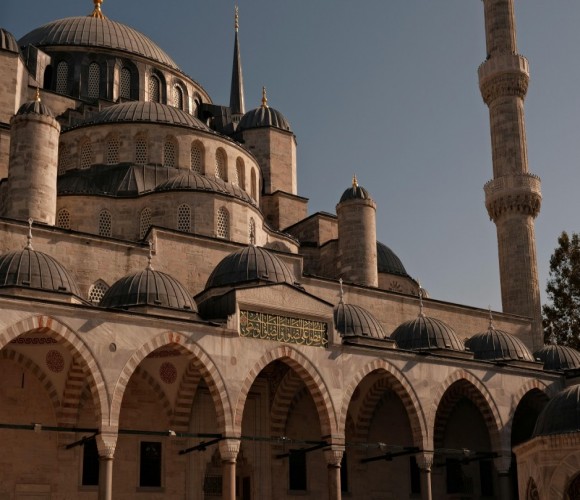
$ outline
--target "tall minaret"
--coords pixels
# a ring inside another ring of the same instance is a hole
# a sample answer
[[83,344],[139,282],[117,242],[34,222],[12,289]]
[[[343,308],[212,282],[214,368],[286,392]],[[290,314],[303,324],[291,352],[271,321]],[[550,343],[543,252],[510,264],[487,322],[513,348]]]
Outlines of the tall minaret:
[[237,123],[245,112],[243,80],[241,60],[238,35],[239,25],[239,14],[238,7],[236,4],[235,9],[235,38],[233,64],[230,97],[230,106],[233,122]]
[[514,0],[484,0],[487,58],[478,70],[480,90],[485,104],[489,107],[493,169],[493,179],[484,186],[487,211],[497,230],[503,312],[526,316],[533,319],[532,339],[526,343],[533,348],[539,348],[543,343],[541,312],[536,250],[534,220],[540,211],[541,199],[540,178],[528,172],[527,146],[524,113],[524,102],[529,80],[529,68],[527,59],[517,53]]

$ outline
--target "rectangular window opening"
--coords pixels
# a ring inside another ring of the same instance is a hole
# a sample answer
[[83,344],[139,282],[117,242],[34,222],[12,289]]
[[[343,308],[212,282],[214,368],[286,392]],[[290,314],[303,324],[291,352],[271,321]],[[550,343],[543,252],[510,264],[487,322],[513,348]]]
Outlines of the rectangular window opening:
[[149,442],[144,441],[140,443],[140,466],[139,487],[161,487],[161,479],[162,451],[160,442]]

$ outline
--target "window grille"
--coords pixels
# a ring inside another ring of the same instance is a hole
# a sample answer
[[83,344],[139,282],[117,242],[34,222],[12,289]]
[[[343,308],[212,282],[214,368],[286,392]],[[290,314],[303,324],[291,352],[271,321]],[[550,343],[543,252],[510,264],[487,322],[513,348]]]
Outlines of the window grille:
[[107,210],[102,210],[99,215],[99,222],[98,233],[100,236],[111,237],[112,235],[112,218],[111,213]]
[[249,225],[248,229],[249,239],[250,244],[254,245],[256,241],[256,227],[254,218],[251,217],[249,220]]
[[122,68],[120,74],[120,84],[119,93],[120,97],[127,99],[131,99],[131,71],[127,68]]
[[176,146],[174,140],[167,140],[164,144],[164,167],[176,167]]
[[104,295],[108,291],[109,287],[104,281],[100,280],[91,285],[89,290],[88,299],[91,303],[95,304],[99,304]]
[[202,173],[202,161],[203,155],[201,145],[198,143],[193,143],[191,147],[191,170],[197,173]]
[[135,142],[135,163],[143,165],[148,163],[148,146],[146,138],[142,137],[138,137]]
[[61,228],[64,229],[69,229],[71,228],[70,223],[70,215],[69,211],[65,209],[61,209],[58,213],[57,215],[56,222],[56,226]]
[[244,162],[241,158],[237,158],[236,163],[236,178],[235,180],[237,185],[238,185],[243,189],[245,189],[245,173]]
[[58,174],[61,174],[72,167],[71,160],[72,159],[69,145],[67,144],[61,143],[59,146],[58,172]]
[[57,68],[56,87],[55,89],[57,93],[64,94],[68,94],[68,64],[64,61],[58,62]]
[[88,97],[93,98],[98,98],[100,95],[100,68],[98,64],[94,62],[89,65],[88,78]]
[[143,239],[151,226],[152,216],[151,210],[148,207],[142,210],[140,217],[140,239]]
[[177,218],[177,228],[179,231],[188,232],[190,231],[191,223],[191,209],[189,205],[183,204],[178,207]]
[[226,157],[225,152],[221,149],[216,150],[216,158],[215,156],[216,164],[215,173],[215,177],[226,180]]
[[179,109],[183,109],[184,99],[184,95],[183,91],[181,87],[177,85],[176,84],[173,88],[173,106]]
[[114,136],[109,138],[107,142],[106,159],[106,163],[109,165],[113,165],[119,163],[119,153],[120,145],[118,137]]
[[224,207],[220,207],[218,211],[217,216],[216,233],[218,238],[229,239],[229,234],[230,230],[229,225],[229,215],[228,211]]
[[160,83],[159,79],[155,76],[151,75],[149,79],[149,101],[154,102],[160,102]]
[[87,140],[82,143],[80,151],[80,168],[85,169],[91,166],[93,162],[93,155],[92,144],[90,140]]

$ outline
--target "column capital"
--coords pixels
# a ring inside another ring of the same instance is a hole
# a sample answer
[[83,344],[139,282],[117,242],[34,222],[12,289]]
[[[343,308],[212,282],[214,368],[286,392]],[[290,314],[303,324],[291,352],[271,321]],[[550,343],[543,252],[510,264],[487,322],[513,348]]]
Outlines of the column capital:
[[418,467],[422,470],[430,471],[432,467],[434,458],[434,452],[425,452],[425,451],[415,455]]
[[240,449],[241,442],[239,438],[228,438],[222,439],[219,443],[219,448],[221,460],[227,462],[236,462],[237,457]]
[[99,433],[95,438],[100,458],[106,458],[113,459],[116,447],[118,436],[117,432],[112,432],[108,431]]
[[345,450],[345,445],[332,445],[329,447],[324,449],[325,458],[329,467],[333,467],[340,468],[342,460]]

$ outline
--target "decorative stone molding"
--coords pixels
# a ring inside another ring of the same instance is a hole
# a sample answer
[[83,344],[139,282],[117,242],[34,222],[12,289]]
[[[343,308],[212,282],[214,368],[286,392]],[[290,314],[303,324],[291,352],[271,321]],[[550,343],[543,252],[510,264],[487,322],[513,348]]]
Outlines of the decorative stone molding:
[[492,180],[485,184],[484,188],[486,200],[486,206],[490,219],[496,222],[503,214],[511,212],[517,212],[532,216],[534,218],[538,215],[540,210],[542,197],[541,192],[541,182],[539,177],[533,174],[526,173],[522,174],[503,176]]
[[526,58],[517,54],[505,53],[491,58],[481,64],[478,70],[480,90],[484,101],[488,106],[495,99],[499,97],[507,97],[512,96],[524,98],[527,92],[529,80],[529,64]]
[[422,452],[422,453],[415,455],[418,467],[422,470],[426,471],[430,471],[432,467],[434,459],[434,452]]
[[340,468],[345,449],[345,445],[333,445],[328,448],[324,448],[324,453],[326,461],[329,467]]
[[105,433],[101,433],[96,436],[96,440],[99,456],[101,458],[113,459],[116,447],[117,440],[118,436],[116,433],[111,433],[107,432]]
[[221,460],[225,462],[235,462],[237,458],[240,448],[240,439],[228,438],[220,441],[219,444],[219,448]]

